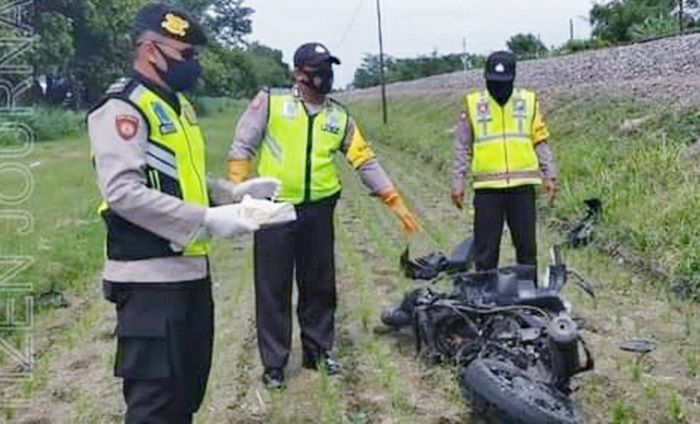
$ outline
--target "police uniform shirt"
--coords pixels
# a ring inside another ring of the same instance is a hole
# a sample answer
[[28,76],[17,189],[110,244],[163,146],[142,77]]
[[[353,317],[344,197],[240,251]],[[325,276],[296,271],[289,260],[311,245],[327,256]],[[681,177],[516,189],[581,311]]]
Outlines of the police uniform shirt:
[[[468,168],[472,160],[473,148],[473,135],[467,111],[462,111],[458,118],[456,127],[453,147],[454,155],[454,159],[451,176],[452,182],[452,190],[462,190],[464,186]],[[535,126],[534,130],[535,134],[535,150],[539,163],[542,176],[543,179],[555,179],[557,176],[557,169],[554,160],[554,156],[548,141],[549,133],[540,108],[539,101],[536,101],[536,111]]]
[[[377,194],[393,187],[392,182],[364,138],[359,128],[352,117],[349,117],[346,132],[346,136],[340,149],[348,161],[358,173],[364,185],[369,188],[372,194]],[[253,99],[238,122],[229,154],[227,159],[250,159],[255,157],[264,138],[268,117],[268,110],[269,94],[267,90],[263,90]],[[325,105],[316,105],[304,102],[309,115],[316,115]],[[298,97],[298,91],[295,87],[294,92]]]
[[[147,160],[146,150],[148,137],[148,127],[140,112],[132,105],[122,100],[111,98],[88,115],[88,130],[100,191],[110,209],[126,220],[171,242],[174,247],[182,248],[202,233],[206,208],[199,205],[189,204],[177,198],[147,187],[147,176],[145,172]],[[106,260],[103,272],[103,279],[114,282],[175,282],[195,280],[205,278],[208,274],[207,258],[203,256],[174,256],[150,259],[121,261]]]

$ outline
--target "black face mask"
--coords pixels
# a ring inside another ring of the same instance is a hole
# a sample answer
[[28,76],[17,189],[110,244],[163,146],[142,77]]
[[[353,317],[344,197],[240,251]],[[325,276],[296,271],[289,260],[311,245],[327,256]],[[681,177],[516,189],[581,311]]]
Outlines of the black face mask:
[[168,86],[175,92],[186,91],[194,87],[200,77],[202,70],[200,63],[195,56],[194,49],[188,49],[182,52],[183,61],[175,60],[164,54],[160,48],[156,46],[166,61],[168,67],[166,71],[162,71],[156,68],[159,75]]
[[307,72],[308,81],[305,84],[315,91],[321,94],[325,95],[331,92],[333,86],[334,78],[334,74],[332,68],[328,67],[329,68],[322,68],[316,71],[312,72]]
[[513,91],[513,82],[511,81],[501,82],[503,81],[487,81],[486,85],[489,92],[499,105],[503,106],[507,103],[511,96]]

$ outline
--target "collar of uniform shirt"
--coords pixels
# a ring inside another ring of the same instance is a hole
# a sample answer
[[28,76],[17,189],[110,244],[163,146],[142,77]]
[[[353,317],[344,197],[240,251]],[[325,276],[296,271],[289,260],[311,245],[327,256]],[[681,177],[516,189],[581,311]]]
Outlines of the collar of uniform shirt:
[[179,116],[181,112],[181,106],[177,94],[171,91],[157,85],[138,72],[134,71],[134,77],[142,84],[152,91],[153,91],[167,103]]

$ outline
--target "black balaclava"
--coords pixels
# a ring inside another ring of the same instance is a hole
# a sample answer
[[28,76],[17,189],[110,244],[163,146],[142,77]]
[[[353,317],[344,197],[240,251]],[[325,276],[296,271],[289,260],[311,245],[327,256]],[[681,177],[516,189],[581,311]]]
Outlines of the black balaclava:
[[511,96],[513,92],[513,81],[487,81],[486,84],[489,92],[499,105],[503,106],[507,103]]
[[490,94],[496,101],[499,105],[504,106],[510,98],[513,92],[513,85],[516,75],[516,58],[511,52],[505,51],[498,51],[493,53],[487,58],[484,72],[487,88]]

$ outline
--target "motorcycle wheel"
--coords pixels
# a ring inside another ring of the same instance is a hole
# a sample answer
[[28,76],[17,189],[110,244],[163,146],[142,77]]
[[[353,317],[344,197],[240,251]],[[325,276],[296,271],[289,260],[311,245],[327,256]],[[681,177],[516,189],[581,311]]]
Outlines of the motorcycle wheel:
[[512,423],[543,424],[555,423],[578,424],[584,422],[570,399],[556,390],[542,383],[533,380],[520,369],[506,362],[489,359],[477,359],[471,363],[461,377],[461,386],[474,397],[477,404],[487,404],[489,408],[494,409],[499,423]]

